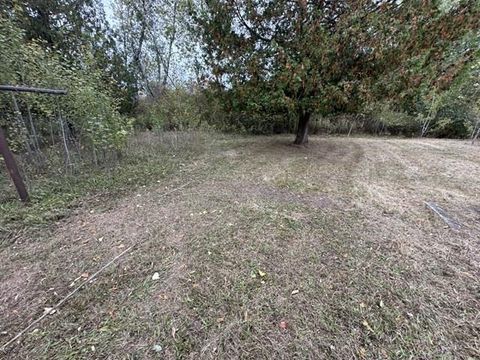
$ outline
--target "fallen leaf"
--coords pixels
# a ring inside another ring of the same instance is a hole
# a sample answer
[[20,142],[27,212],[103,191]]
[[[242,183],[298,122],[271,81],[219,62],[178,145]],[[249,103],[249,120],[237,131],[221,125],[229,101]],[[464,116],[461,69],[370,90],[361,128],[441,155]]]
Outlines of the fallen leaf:
[[155,272],[152,276],[151,280],[152,279],[154,281],[159,280],[160,278],[160,276],[158,272]]
[[258,268],[258,273],[260,277],[265,277],[266,275],[266,273],[262,271],[259,269]]
[[153,351],[158,353],[162,351],[163,349],[163,347],[161,345],[157,344],[156,343],[153,347]]
[[365,328],[371,332],[374,333],[374,331],[366,320],[364,320],[363,323],[362,323]]

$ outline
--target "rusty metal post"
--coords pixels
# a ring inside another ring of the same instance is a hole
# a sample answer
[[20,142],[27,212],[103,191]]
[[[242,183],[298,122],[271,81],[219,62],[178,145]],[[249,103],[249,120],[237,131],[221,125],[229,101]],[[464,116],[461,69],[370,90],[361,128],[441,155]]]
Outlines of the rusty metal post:
[[[3,129],[0,126],[0,152],[3,156],[7,170],[16,188],[21,200],[26,204],[29,200],[29,196],[22,178],[19,171],[13,155],[8,146]],[[42,93],[54,95],[65,95],[68,93],[66,90],[41,88],[34,88],[25,86],[3,85],[0,84],[0,91],[23,92]]]
[[4,91],[23,92],[42,93],[56,95],[67,95],[68,92],[65,90],[57,89],[35,88],[22,86],[0,85],[0,91]]
[[1,126],[0,128],[0,153],[3,156],[7,170],[17,190],[19,196],[22,202],[27,203],[29,200],[29,196],[22,178],[19,171],[13,155],[8,146],[4,132]]

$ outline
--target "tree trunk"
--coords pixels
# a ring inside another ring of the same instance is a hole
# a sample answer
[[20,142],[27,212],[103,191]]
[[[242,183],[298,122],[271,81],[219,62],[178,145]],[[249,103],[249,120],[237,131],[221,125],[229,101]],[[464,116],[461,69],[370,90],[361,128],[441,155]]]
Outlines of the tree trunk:
[[178,0],[174,2],[172,21],[171,27],[171,31],[172,29],[170,36],[167,56],[166,61],[164,65],[164,77],[162,85],[163,85],[163,88],[166,88],[169,76],[171,63],[171,59],[173,50],[173,46],[176,39],[176,34],[177,30],[176,26],[177,14],[177,10],[179,2]]
[[302,111],[299,116],[299,120],[297,130],[296,137],[294,143],[294,144],[299,145],[303,145],[308,143],[308,136],[309,122],[311,117],[311,113]]

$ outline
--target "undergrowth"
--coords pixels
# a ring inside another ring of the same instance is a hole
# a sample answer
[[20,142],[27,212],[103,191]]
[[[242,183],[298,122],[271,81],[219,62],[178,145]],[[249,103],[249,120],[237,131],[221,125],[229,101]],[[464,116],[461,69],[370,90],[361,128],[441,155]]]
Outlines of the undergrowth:
[[78,207],[84,206],[88,203],[94,206],[104,205],[119,195],[161,180],[183,168],[187,162],[204,152],[208,135],[203,133],[152,133],[148,132],[139,134],[131,139],[128,145],[119,158],[100,164],[95,165],[90,162],[79,165],[69,174],[59,174],[58,168],[42,174],[32,175],[27,173],[29,190],[31,202],[26,206],[17,200],[15,190],[4,172],[0,175],[0,239],[5,240],[24,227],[32,228],[44,226],[67,216]]

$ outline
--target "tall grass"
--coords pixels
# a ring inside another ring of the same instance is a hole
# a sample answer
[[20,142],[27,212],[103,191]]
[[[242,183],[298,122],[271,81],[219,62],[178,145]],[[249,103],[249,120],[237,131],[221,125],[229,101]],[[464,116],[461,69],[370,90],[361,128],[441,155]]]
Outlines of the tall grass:
[[181,164],[195,156],[202,154],[209,142],[210,134],[202,132],[177,132],[145,131],[132,136],[121,153],[114,153],[106,151],[97,164],[86,158],[78,159],[70,169],[65,169],[62,156],[55,148],[45,151],[47,160],[41,171],[30,166],[29,162],[22,156],[17,157],[30,192],[31,204],[27,206],[22,205],[17,199],[15,191],[3,167],[0,173],[0,239],[9,237],[11,231],[20,226],[41,226],[66,216],[76,207],[80,206],[85,198],[109,197],[134,190],[139,187],[158,181],[173,173],[180,168]]

